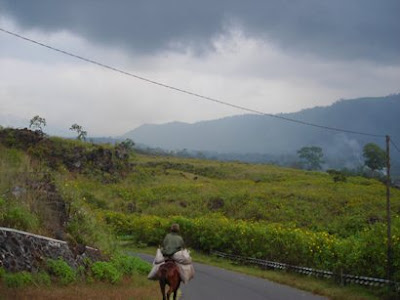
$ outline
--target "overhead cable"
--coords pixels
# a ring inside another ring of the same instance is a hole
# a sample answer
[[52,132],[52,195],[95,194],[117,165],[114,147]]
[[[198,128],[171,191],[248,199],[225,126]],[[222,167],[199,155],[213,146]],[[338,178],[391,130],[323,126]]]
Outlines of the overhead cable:
[[382,134],[376,134],[345,129],[327,126],[313,123],[290,118],[279,115],[276,115],[238,105],[227,102],[214,98],[206,96],[180,88],[179,88],[163,83],[124,71],[115,67],[69,52],[37,41],[13,32],[0,28],[0,31],[21,39],[41,46],[52,50],[78,59],[116,72],[156,85],[172,90],[206,100],[241,110],[282,120],[295,123],[338,132],[343,132],[353,134],[376,137],[386,137]]
[[400,148],[396,145],[392,138],[390,138],[390,141],[397,151],[400,152]]

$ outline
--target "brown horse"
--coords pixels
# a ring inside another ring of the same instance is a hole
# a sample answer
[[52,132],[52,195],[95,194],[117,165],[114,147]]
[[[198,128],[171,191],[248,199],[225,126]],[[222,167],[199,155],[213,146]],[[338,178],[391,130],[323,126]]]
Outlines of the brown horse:
[[[161,292],[163,296],[162,300],[169,300],[172,293],[174,293],[173,298],[173,300],[177,300],[177,292],[180,285],[181,280],[178,267],[174,261],[172,260],[166,260],[166,262],[159,267],[158,274],[159,282],[161,290]],[[165,291],[165,287],[168,283],[169,289],[166,295]]]

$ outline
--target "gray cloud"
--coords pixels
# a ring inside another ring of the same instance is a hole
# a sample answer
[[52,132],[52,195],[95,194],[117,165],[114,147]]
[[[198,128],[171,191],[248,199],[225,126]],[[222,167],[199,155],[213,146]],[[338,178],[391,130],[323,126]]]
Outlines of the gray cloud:
[[204,1],[176,0],[134,1],[79,0],[59,1],[49,0],[27,1],[0,0],[0,13],[14,18],[20,26],[48,31],[68,30],[83,36],[89,40],[108,45],[116,45],[139,52],[149,52],[158,51],[174,44],[189,45],[198,50],[212,50],[212,38],[225,30],[231,23],[241,27],[246,34],[271,41],[286,51],[302,55],[309,54],[331,59],[348,60],[367,60],[390,64],[400,62],[400,23],[399,19],[400,1],[396,0],[377,1],[373,0],[337,0],[333,1],[315,0],[293,1],[276,0],[272,1],[255,0],[251,1],[234,0]]

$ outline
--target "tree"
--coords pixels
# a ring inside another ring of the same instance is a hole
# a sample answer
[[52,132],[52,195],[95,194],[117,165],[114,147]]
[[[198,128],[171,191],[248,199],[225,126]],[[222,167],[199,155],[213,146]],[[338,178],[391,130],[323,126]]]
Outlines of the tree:
[[88,132],[83,130],[82,126],[79,125],[75,123],[76,124],[73,124],[70,128],[71,131],[76,131],[78,135],[77,138],[78,140],[82,140],[85,141],[86,139],[87,133]]
[[38,115],[35,115],[30,121],[29,129],[30,128],[39,131],[41,133],[43,133],[43,129],[46,125],[46,120]]
[[327,172],[332,178],[335,183],[340,182],[346,182],[347,180],[346,174],[344,172],[332,169],[328,169]]
[[374,143],[369,143],[364,146],[363,151],[363,155],[365,159],[364,161],[365,165],[369,167],[372,171],[378,170],[382,170],[385,166],[386,162],[386,151],[385,151],[376,144]]
[[311,170],[317,170],[321,169],[321,164],[325,163],[324,162],[322,158],[323,158],[323,153],[322,148],[316,146],[312,146],[310,147],[303,147],[299,150],[297,152],[301,161],[302,165],[305,166],[306,169]]
[[129,152],[133,152],[135,144],[133,140],[128,138],[126,139],[119,144],[120,146]]

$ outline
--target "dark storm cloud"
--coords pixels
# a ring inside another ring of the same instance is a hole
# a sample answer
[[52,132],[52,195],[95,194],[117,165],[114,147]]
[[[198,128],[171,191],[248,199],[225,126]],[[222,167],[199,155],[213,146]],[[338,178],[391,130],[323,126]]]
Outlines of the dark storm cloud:
[[90,40],[111,45],[118,45],[138,51],[155,51],[163,49],[172,42],[181,42],[203,50],[211,46],[210,39],[225,29],[230,21],[239,24],[245,33],[268,40],[293,53],[309,53],[325,57],[343,59],[365,59],[390,63],[400,63],[400,0],[312,0],[294,1],[276,0],[272,1],[214,0],[161,0],[133,1],[71,0],[67,1],[45,0],[30,1],[0,0],[1,13],[13,17],[22,27],[53,31],[67,29],[83,36]]

